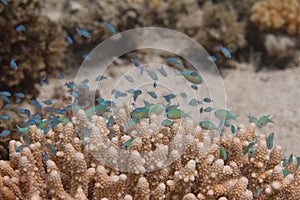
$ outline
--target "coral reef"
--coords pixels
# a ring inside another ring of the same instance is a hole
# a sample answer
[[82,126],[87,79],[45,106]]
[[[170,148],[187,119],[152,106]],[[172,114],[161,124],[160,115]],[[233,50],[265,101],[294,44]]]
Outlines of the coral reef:
[[[34,83],[38,83],[41,78],[53,72],[58,67],[60,59],[62,58],[63,52],[65,46],[64,35],[60,28],[46,17],[41,15],[41,0],[11,0],[6,5],[1,0],[0,7],[0,29],[2,30],[0,34],[0,55],[1,53],[0,62],[1,67],[0,69],[1,77],[0,81],[1,89],[22,90],[34,96],[38,95],[36,89],[33,93]],[[11,64],[12,58],[16,62],[16,66]]]
[[250,18],[252,22],[256,24],[262,29],[283,30],[290,34],[300,34],[300,20],[299,16],[300,8],[300,0],[287,0],[283,1],[279,0],[262,0],[264,1],[259,1],[254,4],[252,8],[252,14]]
[[[29,126],[28,134],[29,139],[18,141],[10,140],[10,161],[0,161],[0,194],[3,199],[89,199],[220,199],[287,199],[294,200],[299,199],[300,191],[299,185],[300,177],[296,159],[283,162],[283,154],[280,146],[267,144],[265,136],[256,133],[254,123],[246,127],[239,125],[237,134],[220,137],[216,131],[206,131],[190,123],[183,125],[178,121],[170,128],[164,127],[160,130],[157,129],[155,115],[151,116],[150,121],[142,121],[137,127],[137,131],[126,131],[122,128],[127,119],[126,109],[121,108],[115,118],[115,123],[107,128],[104,117],[93,115],[90,121],[83,110],[79,110],[72,119],[72,123],[60,123],[54,126],[45,134],[35,125]],[[136,138],[126,147],[122,144],[132,137]],[[247,149],[252,141],[252,148]],[[225,153],[220,149],[225,149]]]

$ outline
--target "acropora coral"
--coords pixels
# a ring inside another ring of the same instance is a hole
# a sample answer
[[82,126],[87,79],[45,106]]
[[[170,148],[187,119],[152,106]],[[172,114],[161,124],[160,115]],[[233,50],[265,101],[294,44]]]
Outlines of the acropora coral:
[[[221,136],[214,130],[210,131],[204,130],[190,122],[183,126],[178,119],[170,128],[162,127],[159,131],[155,115],[151,115],[150,122],[143,121],[138,126],[139,134],[124,131],[123,127],[128,119],[126,114],[131,108],[126,109],[120,108],[114,124],[108,128],[103,117],[95,115],[91,116],[91,122],[83,110],[78,110],[73,118],[72,122],[60,123],[52,127],[46,134],[35,125],[29,126],[28,134],[29,139],[22,138],[20,142],[14,140],[10,141],[10,161],[0,161],[0,192],[2,199],[55,199],[59,200],[72,199],[122,199],[126,200],[135,199],[217,199],[221,200],[230,199],[283,199],[296,200],[300,198],[300,172],[295,157],[287,162],[283,161],[283,153],[280,146],[267,144],[265,136],[256,133],[254,123],[248,126],[238,125],[238,131],[235,135]],[[127,147],[121,145],[132,137],[136,139]],[[251,148],[246,150],[250,143],[254,143]],[[87,134],[83,134],[86,129],[91,131]],[[224,157],[224,152],[220,151],[221,146],[226,152]]]
[[[1,31],[0,36],[0,55],[1,53],[0,62],[1,67],[0,70],[1,75],[0,84],[0,89],[11,89],[27,91],[31,91],[34,89],[34,83],[39,83],[39,80],[44,76],[53,73],[59,64],[65,46],[64,35],[60,28],[53,22],[45,16],[41,15],[42,2],[39,0],[10,0],[6,5],[3,0],[0,3],[0,27]],[[30,92],[30,95],[37,96],[37,90],[34,93]]]
[[299,16],[300,8],[300,0],[261,0],[263,1],[258,1],[253,5],[252,9],[251,21],[258,25],[261,29],[268,30],[283,30],[290,34],[300,34],[300,20]]

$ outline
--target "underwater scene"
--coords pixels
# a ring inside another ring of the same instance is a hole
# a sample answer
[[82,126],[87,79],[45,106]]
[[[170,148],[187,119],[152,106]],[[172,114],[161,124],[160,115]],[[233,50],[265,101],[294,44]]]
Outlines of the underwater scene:
[[300,0],[123,0],[0,0],[0,91],[0,199],[9,200],[66,200],[226,200],[258,200],[267,199],[300,200],[300,150],[299,146],[300,94]]

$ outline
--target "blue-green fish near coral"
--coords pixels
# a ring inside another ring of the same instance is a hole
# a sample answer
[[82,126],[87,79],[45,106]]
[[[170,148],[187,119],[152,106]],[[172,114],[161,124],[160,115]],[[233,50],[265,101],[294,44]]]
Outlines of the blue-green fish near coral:
[[259,123],[259,121],[256,117],[252,115],[248,115],[249,122],[252,123],[254,123],[257,127]]
[[243,151],[243,154],[246,155],[248,153],[249,149],[250,149],[254,146],[255,142],[250,142]]
[[191,117],[189,113],[186,113],[179,109],[170,109],[172,110],[168,110],[166,113],[168,119],[178,119],[186,117]]
[[151,78],[156,81],[157,79],[158,81],[158,77],[155,71],[148,69],[146,69],[146,71]]
[[274,133],[272,132],[273,133],[269,134],[270,135],[266,138],[267,146],[268,149],[272,149],[274,144],[273,143],[274,137]]
[[258,127],[260,127],[260,128],[264,126],[269,123],[274,123],[274,121],[270,117],[265,115],[265,116],[260,117],[259,121],[258,122]]
[[140,90],[135,90],[133,94],[134,94],[133,97],[135,103],[136,101],[138,97],[138,96],[142,94],[142,91]]
[[203,79],[197,72],[193,71],[183,71],[179,73],[184,76],[185,79],[192,83],[197,84],[201,84],[203,83]]
[[132,138],[130,139],[123,144],[122,147],[128,147],[131,143],[132,142],[133,142],[135,138]]
[[99,116],[105,114],[103,113],[108,112],[111,110],[105,106],[101,105],[96,105],[98,106],[92,107],[90,108],[85,111],[87,116],[92,116],[95,112],[97,116],[98,114]]
[[131,115],[131,118],[135,118],[139,119],[144,118],[149,118],[149,114],[150,112],[149,108],[145,107],[139,107],[141,108],[136,108],[136,109],[132,111],[130,115]]
[[174,124],[173,120],[168,119],[164,119],[161,124],[161,125],[166,127],[170,127]]
[[227,158],[227,154],[225,148],[222,146],[220,146],[220,152],[224,161],[226,161],[228,157]]
[[199,125],[202,129],[209,130],[216,130],[217,128],[215,124],[213,122],[209,121],[201,121],[200,120]]
[[215,114],[215,115],[218,119],[223,120],[223,119],[226,120],[230,120],[232,119],[236,121],[236,117],[238,116],[233,114],[229,111],[224,109],[220,109],[216,111]]
[[163,65],[159,68],[156,69],[160,72],[160,73],[162,76],[167,77],[167,73],[163,67]]

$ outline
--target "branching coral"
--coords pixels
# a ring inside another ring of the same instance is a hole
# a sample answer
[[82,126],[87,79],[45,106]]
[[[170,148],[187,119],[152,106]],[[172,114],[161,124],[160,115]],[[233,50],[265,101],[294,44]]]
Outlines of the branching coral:
[[[240,125],[235,135],[219,137],[212,131],[204,131],[200,127],[189,124],[182,126],[178,120],[171,128],[163,129],[160,131],[172,141],[168,144],[164,144],[160,137],[156,137],[160,132],[155,132],[155,116],[153,116],[151,122],[142,122],[134,132],[124,132],[122,122],[126,115],[116,116],[116,123],[113,128],[107,128],[103,117],[91,116],[91,123],[86,118],[84,111],[79,110],[71,122],[65,125],[59,124],[49,130],[47,134],[35,126],[30,126],[28,133],[31,143],[20,150],[20,145],[25,144],[23,140],[19,142],[14,140],[10,141],[10,161],[0,161],[0,194],[3,199],[48,199],[189,199],[288,199],[299,200],[300,190],[298,186],[300,179],[300,172],[297,168],[296,159],[287,163],[282,162],[283,155],[280,146],[268,147],[264,135],[258,135],[255,131],[255,125],[252,124],[246,128]],[[124,141],[132,137],[136,138],[127,148],[123,146]],[[244,151],[251,141],[255,143],[249,151]],[[225,148],[227,156],[220,152],[220,146]],[[81,131],[89,129],[91,133],[82,135]],[[289,170],[290,174],[284,175],[283,170]],[[119,113],[123,113],[125,109],[121,109]],[[49,148],[51,143],[55,148]],[[184,149],[184,144],[189,145]]]
[[[58,26],[47,18],[47,17],[40,15],[41,4],[41,0],[12,0],[5,5],[1,0],[0,7],[0,27],[1,31],[0,36],[0,56],[0,63],[1,67],[0,69],[1,77],[0,81],[1,89],[5,89],[13,87],[16,89],[23,89],[23,91],[28,91],[34,88],[34,83],[38,83],[41,78],[49,73],[52,73],[57,67],[61,58],[65,46],[64,35]],[[13,58],[17,65],[17,69],[13,68],[10,63]],[[16,29],[20,25],[24,25],[24,29]],[[32,95],[36,95],[36,93],[32,93]]]
[[290,34],[300,34],[300,19],[299,15],[300,11],[300,0],[264,0],[256,2],[253,6],[252,9],[251,21],[257,24],[260,28],[265,29],[284,30]]

